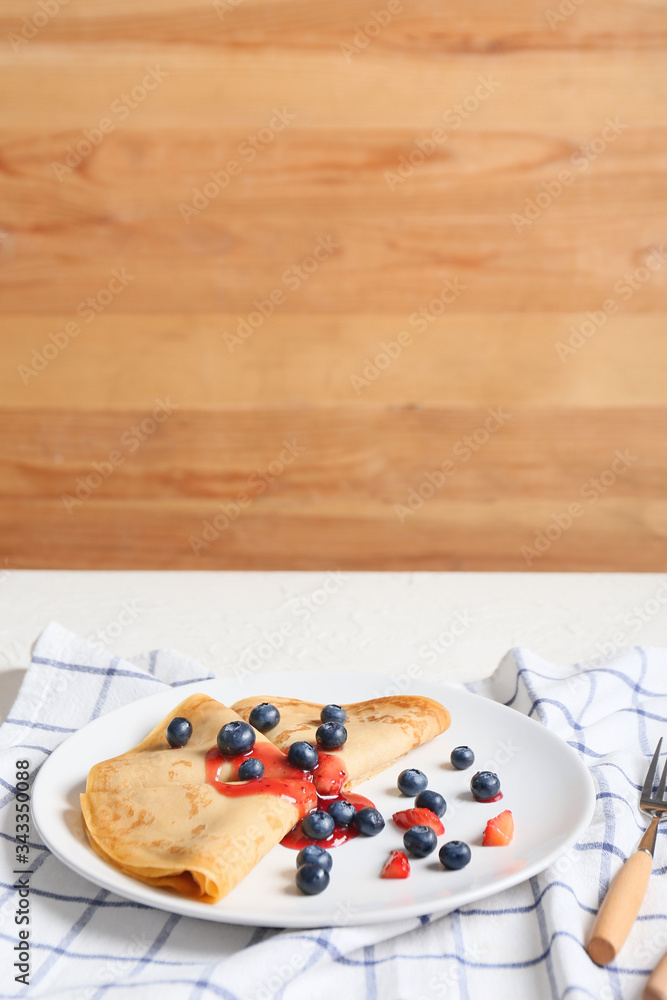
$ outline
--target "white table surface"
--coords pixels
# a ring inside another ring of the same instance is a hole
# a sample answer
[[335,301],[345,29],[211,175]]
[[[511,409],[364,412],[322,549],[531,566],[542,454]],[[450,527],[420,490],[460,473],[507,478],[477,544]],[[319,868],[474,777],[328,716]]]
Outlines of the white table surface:
[[382,688],[409,683],[409,678],[467,680],[488,676],[508,649],[519,644],[560,663],[580,662],[636,644],[667,646],[667,574],[394,573],[25,571],[0,569],[0,719],[6,716],[30,659],[31,646],[50,619],[123,655],[160,647],[179,648],[222,677],[240,664],[265,672],[289,669],[329,669],[374,671],[383,676]]

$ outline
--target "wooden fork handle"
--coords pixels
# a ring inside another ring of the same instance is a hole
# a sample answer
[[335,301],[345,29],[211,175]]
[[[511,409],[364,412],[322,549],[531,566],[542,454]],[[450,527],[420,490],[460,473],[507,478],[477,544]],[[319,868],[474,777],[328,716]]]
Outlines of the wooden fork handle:
[[642,995],[644,1000],[667,1000],[667,954],[661,960],[651,975]]
[[606,965],[614,959],[625,941],[636,919],[645,894],[652,868],[652,857],[646,850],[639,850],[629,857],[614,879],[608,890],[595,920],[587,948],[588,954],[597,965]]

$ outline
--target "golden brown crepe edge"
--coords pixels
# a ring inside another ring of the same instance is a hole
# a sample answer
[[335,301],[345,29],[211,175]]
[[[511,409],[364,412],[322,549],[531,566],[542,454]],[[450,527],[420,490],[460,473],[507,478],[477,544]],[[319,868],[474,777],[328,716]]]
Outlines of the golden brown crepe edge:
[[121,872],[152,886],[170,888],[188,897],[209,903],[214,903],[222,896],[214,879],[202,872],[194,872],[190,870],[149,876],[143,870],[121,863],[105,850],[93,834],[87,793],[81,793],[80,800],[83,826],[91,847],[98,856],[113,868]]
[[[170,866],[162,864],[132,864],[127,855],[131,837],[98,829],[101,812],[95,808],[94,798],[105,807],[118,801],[125,812],[133,797],[125,792],[105,792],[81,793],[80,800],[83,826],[90,844],[95,853],[114,868],[149,885],[170,888],[203,902],[214,903],[228,894],[282,838],[302,816],[299,806],[280,797],[259,793],[257,798],[265,800],[257,818],[258,827],[243,825],[242,830],[254,835],[255,859],[245,867],[246,847],[234,846],[234,855],[231,859],[214,847],[213,856],[215,860],[190,859],[187,864]],[[211,785],[205,785],[206,791],[216,796],[222,793],[212,791]],[[156,789],[136,789],[138,795]],[[255,796],[242,797],[247,805]],[[193,790],[202,786],[182,786]],[[134,810],[129,808],[130,815],[134,816]]]

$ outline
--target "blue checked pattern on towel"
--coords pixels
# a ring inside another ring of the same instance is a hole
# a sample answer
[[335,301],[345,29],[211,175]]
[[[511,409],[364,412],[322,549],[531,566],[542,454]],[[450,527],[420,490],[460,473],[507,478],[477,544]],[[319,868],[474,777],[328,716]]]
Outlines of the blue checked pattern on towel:
[[176,916],[129,901],[96,887],[66,868],[32,838],[31,985],[14,983],[12,948],[16,944],[13,819],[15,760],[27,757],[33,777],[48,754],[72,732],[100,714],[161,689],[209,677],[197,662],[171,650],[155,651],[125,661],[52,623],[37,641],[31,665],[12,711],[0,731],[0,943],[1,997],[61,997],[65,1000],[132,1000],[158,994],[162,1000],[308,1000],[338,996],[371,1000],[434,1000],[441,998],[593,998],[597,1000],[629,1000],[640,996],[646,978],[667,947],[665,880],[667,854],[663,830],[656,851],[656,866],[642,913],[616,965],[603,970],[589,962],[582,945],[610,878],[636,846],[643,826],[635,804],[649,757],[667,722],[667,650],[634,648],[596,667],[554,665],[520,648],[509,652],[489,680],[475,687],[480,692],[533,717],[565,738],[590,767],[598,790],[597,810],[587,836],[547,871],[516,888],[443,917],[363,927],[337,927],[314,931],[287,931],[229,926]]

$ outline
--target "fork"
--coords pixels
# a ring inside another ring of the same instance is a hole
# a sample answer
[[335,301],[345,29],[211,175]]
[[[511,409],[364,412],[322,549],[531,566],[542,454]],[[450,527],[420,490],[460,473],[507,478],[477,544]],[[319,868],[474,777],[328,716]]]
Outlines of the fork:
[[652,867],[658,824],[667,814],[667,803],[665,799],[665,789],[667,782],[667,761],[662,771],[657,791],[653,795],[653,785],[658,765],[662,742],[661,738],[653,755],[640,796],[640,809],[651,817],[651,821],[636,851],[626,861],[615,877],[607,892],[594,923],[587,949],[589,955],[597,965],[605,965],[613,960],[624,943],[637,916],[646,891]]

